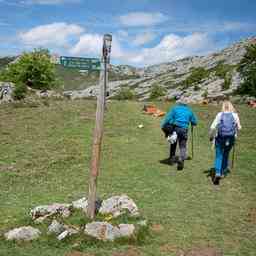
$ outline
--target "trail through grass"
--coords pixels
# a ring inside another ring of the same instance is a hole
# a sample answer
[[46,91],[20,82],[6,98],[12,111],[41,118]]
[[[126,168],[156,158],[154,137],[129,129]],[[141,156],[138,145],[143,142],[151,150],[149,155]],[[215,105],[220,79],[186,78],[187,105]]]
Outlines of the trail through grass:
[[[141,111],[143,104],[133,102],[119,102],[111,101],[108,106],[105,121],[105,129],[101,169],[98,185],[98,195],[103,198],[125,193],[135,200],[143,216],[147,218],[152,226],[159,225],[160,229],[151,231],[144,243],[131,245],[123,243],[83,243],[76,250],[71,242],[58,242],[51,238],[45,236],[32,243],[10,244],[0,237],[0,256],[10,255],[25,256],[37,255],[44,256],[59,256],[77,250],[99,256],[110,256],[116,253],[134,250],[142,255],[176,255],[176,249],[187,250],[191,248],[208,246],[220,249],[224,255],[256,255],[256,222],[253,216],[256,208],[256,162],[255,158],[256,148],[255,136],[256,128],[256,111],[245,106],[239,106],[239,111],[243,128],[238,140],[235,170],[223,180],[218,188],[213,186],[206,172],[212,166],[213,154],[207,135],[209,125],[220,107],[208,106],[192,106],[199,118],[199,124],[195,131],[195,158],[191,161],[187,161],[183,172],[177,172],[175,166],[162,165],[159,161],[168,157],[168,146],[160,130],[160,120],[151,116],[143,115]],[[0,234],[16,226],[31,224],[28,214],[30,208],[42,204],[57,202],[70,202],[87,194],[89,165],[90,161],[92,136],[96,103],[92,101],[61,101],[51,103],[49,107],[29,108],[16,108],[9,106],[0,107],[0,132],[1,136],[0,153]],[[158,103],[159,107],[165,110],[170,106],[166,103]],[[138,128],[138,124],[144,124],[143,130]]]

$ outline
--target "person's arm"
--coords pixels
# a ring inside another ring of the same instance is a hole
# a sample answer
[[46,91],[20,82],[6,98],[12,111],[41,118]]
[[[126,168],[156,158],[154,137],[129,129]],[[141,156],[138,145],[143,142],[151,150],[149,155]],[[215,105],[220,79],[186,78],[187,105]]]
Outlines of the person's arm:
[[194,111],[191,111],[191,115],[190,120],[192,126],[196,126],[198,122],[196,115],[192,112]]
[[215,118],[210,127],[209,134],[211,142],[214,138],[216,134],[216,130],[218,125],[220,121],[221,113],[218,113]]
[[236,123],[237,125],[237,129],[239,130],[243,129],[242,128],[239,117],[237,113],[233,113],[235,114],[233,115]]
[[174,119],[174,113],[175,109],[174,108],[170,110],[166,115],[164,119],[161,123],[161,128],[163,128],[166,124],[173,123]]

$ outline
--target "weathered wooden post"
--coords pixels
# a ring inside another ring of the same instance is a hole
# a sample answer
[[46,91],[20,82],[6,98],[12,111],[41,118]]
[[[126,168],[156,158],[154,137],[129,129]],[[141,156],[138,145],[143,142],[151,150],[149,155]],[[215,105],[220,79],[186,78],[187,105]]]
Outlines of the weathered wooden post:
[[110,61],[110,57],[112,37],[110,34],[105,34],[103,40],[102,58],[103,62],[103,67],[104,65],[103,71],[101,70],[100,74],[99,89],[97,101],[97,105],[95,125],[93,141],[92,150],[92,155],[90,169],[89,187],[88,200],[88,205],[87,214],[89,218],[94,219],[95,217],[95,213],[97,190],[97,178],[99,174],[100,161],[101,153],[101,149],[103,133],[104,119],[104,114],[106,97],[107,79],[108,65]]

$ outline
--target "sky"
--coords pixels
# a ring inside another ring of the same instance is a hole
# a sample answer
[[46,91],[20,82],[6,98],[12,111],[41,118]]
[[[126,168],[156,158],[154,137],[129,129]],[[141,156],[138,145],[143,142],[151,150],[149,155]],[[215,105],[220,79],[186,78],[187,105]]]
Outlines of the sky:
[[256,36],[256,0],[216,0],[212,1],[202,0],[112,0],[105,1],[99,0],[0,0],[0,56],[11,56],[40,47],[47,48],[54,54],[69,56],[90,57],[101,57],[102,38],[105,33],[111,33],[113,37],[111,59],[112,64],[127,64],[140,67],[171,61],[194,55],[203,55],[223,49],[231,44],[252,36]]

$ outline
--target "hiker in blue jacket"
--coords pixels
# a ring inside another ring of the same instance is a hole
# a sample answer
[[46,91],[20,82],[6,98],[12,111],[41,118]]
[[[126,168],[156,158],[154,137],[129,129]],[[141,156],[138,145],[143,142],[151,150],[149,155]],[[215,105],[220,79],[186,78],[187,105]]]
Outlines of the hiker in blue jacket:
[[[169,141],[171,141],[169,163],[172,164],[176,162],[175,152],[176,154],[177,141],[179,144],[180,154],[177,166],[177,170],[183,170],[184,166],[184,162],[187,158],[187,151],[188,129],[190,124],[193,126],[197,125],[197,119],[195,115],[187,104],[186,99],[180,98],[175,106],[169,110],[161,124],[162,129]],[[176,136],[178,138],[175,140]],[[171,139],[174,138],[174,140]]]
[[214,166],[215,174],[213,178],[213,183],[218,186],[220,178],[226,175],[228,171],[228,162],[229,154],[231,150],[234,145],[238,130],[242,129],[241,128],[239,117],[236,111],[231,102],[227,100],[223,102],[222,111],[217,114],[210,128],[210,141],[214,143],[215,147],[215,159]]

